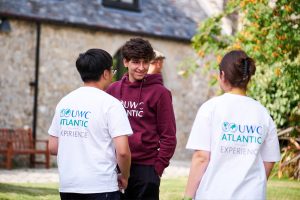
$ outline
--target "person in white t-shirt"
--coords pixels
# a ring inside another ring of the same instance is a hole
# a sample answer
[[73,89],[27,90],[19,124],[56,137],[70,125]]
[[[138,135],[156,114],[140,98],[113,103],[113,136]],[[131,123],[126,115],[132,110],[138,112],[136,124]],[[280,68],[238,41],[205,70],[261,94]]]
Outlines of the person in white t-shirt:
[[[111,199],[115,200],[120,199],[120,194],[119,189],[123,190],[127,187],[130,170],[131,156],[128,143],[128,135],[132,135],[132,130],[125,111],[121,103],[115,98],[103,91],[108,87],[112,80],[113,73],[111,69],[112,65],[112,57],[105,51],[101,49],[91,49],[80,55],[76,62],[76,67],[84,83],[83,86],[73,91],[61,99],[56,108],[53,120],[48,132],[49,134],[49,147],[52,154],[57,155],[57,160],[60,184],[59,189],[61,199],[92,199],[96,200],[101,199]],[[120,171],[118,175],[117,165]]]
[[219,84],[225,94],[211,99],[203,104],[199,109],[190,134],[186,148],[194,150],[189,176],[185,192],[184,199],[210,199],[208,200],[217,199],[239,199],[243,200],[248,199],[266,199],[266,183],[275,162],[280,161],[280,149],[275,125],[267,110],[257,101],[251,98],[246,95],[247,85],[256,68],[253,60],[240,50],[236,50],[228,53],[224,56],[220,64]]

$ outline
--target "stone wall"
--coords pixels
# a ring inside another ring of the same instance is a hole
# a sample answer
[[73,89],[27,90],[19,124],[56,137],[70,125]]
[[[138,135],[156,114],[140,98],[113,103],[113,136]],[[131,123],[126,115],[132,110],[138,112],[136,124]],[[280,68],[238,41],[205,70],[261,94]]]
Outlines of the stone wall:
[[[51,123],[56,104],[65,95],[76,88],[82,85],[79,75],[75,67],[75,61],[79,53],[83,52],[90,48],[102,48],[114,55],[127,40],[135,35],[113,33],[101,31],[95,31],[79,28],[46,24],[42,24],[41,29],[40,62],[38,110],[38,117],[37,138],[47,138],[47,131]],[[17,127],[32,124],[32,119],[33,93],[30,93],[30,89],[28,83],[34,76],[35,48],[35,24],[33,23],[11,20],[12,27],[12,31],[7,34],[0,33],[0,44],[6,48],[1,48],[0,58],[3,62],[0,69],[1,97],[1,105],[0,124],[2,127],[9,126]],[[169,40],[153,38],[148,37],[154,48],[164,53],[166,57],[163,73],[165,86],[170,89],[173,95],[173,102],[176,118],[178,143],[175,155],[175,159],[190,159],[190,153],[184,149],[194,119],[198,108],[209,96],[211,91],[207,85],[206,78],[198,72],[187,79],[180,77],[177,73],[177,66],[187,58],[193,56],[193,51],[189,44],[181,42]]]
[[12,32],[6,33],[0,32],[0,75],[0,127],[5,128],[10,128],[28,126],[32,126],[32,120],[34,91],[30,88],[29,83],[34,80],[35,66],[35,47],[36,37],[35,24],[27,22],[10,20]]

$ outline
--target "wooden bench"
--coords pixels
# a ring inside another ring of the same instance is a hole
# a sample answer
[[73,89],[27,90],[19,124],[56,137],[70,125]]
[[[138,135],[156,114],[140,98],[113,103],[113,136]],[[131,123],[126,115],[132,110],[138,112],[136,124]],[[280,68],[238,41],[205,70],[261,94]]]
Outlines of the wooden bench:
[[[0,154],[1,154],[6,158],[1,164],[7,169],[11,169],[12,167],[12,160],[14,155],[21,154],[26,154],[31,155],[30,158],[30,164],[34,166],[35,168],[35,164],[45,164],[45,168],[49,168],[50,164],[50,154],[48,146],[48,141],[46,140],[33,140],[32,133],[31,129],[7,129],[1,128],[0,131]],[[45,161],[46,162],[36,161],[33,159],[35,154],[39,154],[44,155]],[[42,143],[43,148],[36,148],[38,143]]]

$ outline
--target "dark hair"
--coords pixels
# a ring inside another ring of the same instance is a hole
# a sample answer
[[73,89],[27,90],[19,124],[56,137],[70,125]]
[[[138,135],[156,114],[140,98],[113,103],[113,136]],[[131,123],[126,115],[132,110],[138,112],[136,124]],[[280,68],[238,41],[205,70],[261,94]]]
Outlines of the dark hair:
[[143,59],[147,61],[148,61],[152,60],[155,56],[154,50],[149,42],[150,41],[145,40],[141,38],[133,38],[128,41],[125,44],[122,48],[121,50],[123,58],[127,59],[125,60],[138,59]]
[[233,50],[226,54],[223,58],[219,66],[220,72],[224,71],[225,75],[225,79],[229,82],[231,86],[240,88],[245,89],[247,88],[247,85],[251,78],[251,76],[255,74],[256,67],[253,59],[247,56],[247,55],[244,51],[240,50]]
[[76,61],[76,67],[80,75],[83,82],[96,81],[98,81],[101,75],[103,74],[104,70],[110,70],[112,65],[112,59],[111,55],[104,50],[100,49],[90,49],[84,53],[79,54],[79,56]]

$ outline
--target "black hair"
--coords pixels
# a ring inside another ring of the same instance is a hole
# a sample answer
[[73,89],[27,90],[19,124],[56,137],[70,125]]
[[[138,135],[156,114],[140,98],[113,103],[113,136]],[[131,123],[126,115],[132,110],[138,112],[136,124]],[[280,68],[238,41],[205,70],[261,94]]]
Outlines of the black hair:
[[251,76],[255,74],[256,68],[255,63],[253,59],[247,56],[247,55],[244,51],[240,50],[235,50],[228,52],[223,58],[219,66],[220,72],[224,71],[225,75],[225,79],[229,82],[231,86],[240,88],[245,89],[246,89],[249,82],[251,78]]
[[104,50],[100,49],[90,49],[84,53],[79,54],[79,56],[76,61],[76,67],[80,75],[83,82],[98,81],[105,70],[110,70],[112,65],[112,58],[110,54]]
[[131,38],[130,40],[125,43],[125,44],[121,49],[122,54],[123,58],[124,58],[129,61],[129,60],[134,59],[143,59],[146,61],[150,61],[155,58],[155,53],[149,41],[145,40],[141,38]]

